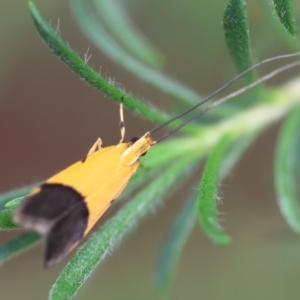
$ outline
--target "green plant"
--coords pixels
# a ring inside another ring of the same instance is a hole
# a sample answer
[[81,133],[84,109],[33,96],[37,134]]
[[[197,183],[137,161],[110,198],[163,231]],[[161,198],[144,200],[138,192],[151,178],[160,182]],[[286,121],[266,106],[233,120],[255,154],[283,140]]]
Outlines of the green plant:
[[[50,299],[68,299],[73,297],[97,264],[114,245],[146,214],[172,189],[177,185],[179,179],[193,171],[192,165],[204,158],[213,149],[207,161],[200,184],[199,195],[193,193],[176,220],[164,247],[157,271],[158,285],[163,289],[168,289],[171,275],[185,241],[197,219],[196,208],[203,231],[217,244],[229,244],[230,238],[223,231],[218,222],[217,213],[217,187],[220,182],[255,138],[269,125],[285,115],[293,108],[293,113],[288,116],[279,139],[275,171],[278,193],[279,205],[288,222],[296,232],[300,231],[300,218],[296,198],[295,167],[299,161],[297,149],[299,143],[298,131],[299,125],[299,108],[295,109],[300,102],[299,82],[295,81],[273,89],[263,87],[253,90],[247,101],[238,101],[238,106],[234,108],[227,105],[227,114],[222,114],[218,108],[211,113],[213,120],[205,119],[206,123],[191,124],[184,128],[185,137],[166,141],[149,152],[146,162],[150,169],[141,169],[133,179],[123,196],[127,195],[146,180],[151,183],[140,192],[97,232],[89,240],[77,253],[58,278],[51,292]],[[131,35],[132,31],[125,22],[118,24],[125,15],[120,9],[120,3],[112,1],[103,1],[94,3],[103,17],[109,15],[113,17],[106,21],[111,29],[129,51],[139,51],[130,55],[109,36],[99,22],[98,15],[90,12],[85,2],[81,0],[74,0],[73,9],[82,29],[101,49],[128,70],[167,94],[172,96],[183,106],[201,101],[202,97],[188,87],[165,76],[159,70],[152,68],[159,66],[162,60],[157,51],[140,40],[137,35]],[[83,79],[117,102],[125,95],[125,105],[150,120],[161,123],[168,120],[169,116],[152,107],[147,106],[118,88],[89,67],[57,34],[43,19],[33,4],[29,4],[32,16],[40,35],[56,56],[64,62]],[[247,9],[245,1],[229,1],[224,17],[224,27],[228,46],[237,69],[241,71],[252,65],[249,43],[247,17]],[[11,218],[14,209],[32,187],[1,195],[0,202],[6,207],[0,211],[0,227],[5,230],[15,228]],[[25,233],[0,247],[0,259],[4,260],[37,241],[39,236],[31,233]],[[295,34],[295,23],[289,1],[274,1],[281,21],[289,33]],[[246,81],[251,82],[256,75],[251,72]],[[290,13],[282,15],[282,10]]]

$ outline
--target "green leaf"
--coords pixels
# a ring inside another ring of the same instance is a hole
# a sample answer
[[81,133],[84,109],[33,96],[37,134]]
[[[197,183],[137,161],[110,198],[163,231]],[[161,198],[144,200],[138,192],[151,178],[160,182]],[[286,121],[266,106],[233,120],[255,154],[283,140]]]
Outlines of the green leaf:
[[121,240],[123,236],[131,231],[134,225],[168,194],[170,190],[174,189],[178,184],[179,179],[183,177],[190,168],[189,165],[196,158],[191,156],[175,163],[152,182],[149,184],[128,203],[96,233],[91,237],[75,255],[62,272],[53,287],[50,294],[50,299],[54,300],[61,299],[72,299],[78,290],[90,275],[97,265],[110,250],[117,243]]
[[144,81],[180,101],[186,103],[194,104],[200,102],[203,98],[190,88],[175,80],[170,78],[158,71],[150,68],[144,65],[124,51],[107,32],[99,22],[99,18],[96,17],[93,10],[88,10],[86,1],[80,0],[75,0],[71,2],[74,14],[83,33],[94,42],[97,47],[109,57]]
[[[241,72],[251,67],[252,65],[249,43],[249,33],[247,13],[247,8],[245,0],[229,0],[228,4],[224,13],[223,20],[223,28],[225,33],[225,37],[228,49],[238,71]],[[253,71],[244,76],[248,82],[252,82],[254,79]]]
[[220,141],[214,148],[211,153],[207,161],[201,178],[200,187],[197,206],[198,212],[198,217],[200,224],[202,228],[209,238],[211,238],[215,243],[224,245],[230,243],[231,238],[223,232],[221,225],[219,224],[217,214],[218,216],[217,208],[218,198],[217,194],[219,181],[220,177],[220,172],[222,164],[222,160],[224,156],[229,144],[232,139],[229,135],[225,135]]
[[135,56],[143,62],[151,66],[156,67],[161,66],[163,59],[162,54],[157,51],[143,34],[131,21],[126,12],[123,5],[122,1],[112,0],[105,0],[99,1],[95,0],[94,4],[100,15],[102,20],[104,20],[109,29],[111,30],[114,35],[124,46],[126,48]]
[[0,196],[0,230],[17,229],[20,227],[13,223],[13,212],[14,210],[28,193],[35,187],[41,183],[37,183],[32,185],[27,186],[7,192],[1,195]]
[[180,256],[184,246],[191,232],[196,219],[196,211],[197,195],[195,191],[184,204],[180,211],[180,212],[173,222],[171,229],[166,240],[165,241],[160,253],[157,266],[155,272],[155,281],[160,290],[166,293],[169,291],[171,281]]
[[13,219],[13,212],[15,212],[11,209],[5,209],[0,211],[0,230],[16,229],[20,228],[18,226],[14,224]]
[[21,197],[13,199],[5,204],[5,207],[9,209],[14,209],[21,203],[25,196],[24,196],[22,197]]
[[26,196],[32,189],[38,185],[39,184],[33,184],[35,185],[31,185],[16,189],[9,191],[0,195],[0,209],[6,206],[7,203],[12,200],[16,198],[18,198]]
[[298,125],[297,134],[294,135],[295,140],[294,143],[294,150],[293,154],[295,166],[294,167],[294,175],[296,190],[298,200],[300,200],[300,159],[299,152],[300,154],[300,122],[298,122]]
[[278,18],[274,18],[274,6],[269,2],[265,0],[259,0],[258,2],[262,9],[263,13],[265,17],[273,28],[276,34],[271,36],[266,39],[266,35],[264,31],[261,32],[258,39],[256,38],[259,45],[260,45],[261,51],[268,53],[276,46],[278,42],[278,38],[281,38],[284,43],[294,52],[298,52],[300,48],[300,39],[295,39],[292,35],[288,34],[286,29],[282,25]]
[[299,181],[296,181],[295,172],[298,172],[295,169],[299,160],[299,147],[295,143],[299,137],[300,107],[289,115],[283,125],[280,133],[276,149],[275,164],[275,185],[279,207],[283,215],[290,226],[295,232],[300,233],[300,208],[298,203],[296,190],[299,185]]
[[[192,227],[196,220],[196,198],[194,192],[183,206],[173,223],[170,231],[161,251],[155,273],[156,283],[162,292],[168,293],[170,289],[174,273],[184,246],[190,233],[191,233]],[[257,135],[258,131],[238,138],[230,144],[223,158],[219,174],[221,180],[227,175],[237,162],[241,156],[253,141]]]
[[32,246],[38,241],[39,241],[40,237],[37,233],[33,232],[27,232],[22,234],[15,238],[14,238],[0,246],[0,264],[6,261],[16,255],[21,253],[26,247],[26,251],[30,246]]
[[276,12],[282,24],[286,29],[293,37],[297,37],[297,27],[294,14],[292,2],[291,0],[273,0]]
[[166,115],[164,115],[153,108],[146,105],[138,101],[131,96],[125,94],[123,90],[117,87],[110,81],[108,81],[98,73],[90,67],[66,44],[41,16],[35,5],[31,2],[29,2],[29,8],[36,27],[41,37],[56,56],[68,66],[83,79],[102,92],[102,93],[120,103],[122,95],[124,98],[124,105],[130,109],[142,115],[150,120],[161,123],[168,119]]

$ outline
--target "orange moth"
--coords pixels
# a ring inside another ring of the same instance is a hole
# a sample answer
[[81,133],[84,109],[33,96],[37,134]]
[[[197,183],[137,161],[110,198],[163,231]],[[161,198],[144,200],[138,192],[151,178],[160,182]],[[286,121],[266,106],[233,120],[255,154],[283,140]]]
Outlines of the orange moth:
[[58,262],[70,251],[74,248],[77,244],[91,229],[111,204],[120,194],[126,186],[140,164],[139,158],[154,144],[148,132],[136,141],[130,142],[124,142],[125,130],[123,116],[123,97],[120,108],[121,123],[121,140],[119,144],[103,148],[100,137],[91,148],[84,160],[75,163],[69,167],[48,179],[45,183],[31,192],[15,211],[14,218],[15,222],[22,225],[27,228],[35,230],[42,234],[47,235],[46,243],[45,266],[50,267]]
[[89,232],[115,199],[121,194],[140,164],[140,157],[144,154],[153,146],[166,138],[190,122],[204,114],[214,107],[266,80],[283,71],[299,65],[300,61],[294,62],[277,69],[245,87],[229,95],[214,102],[176,127],[156,141],[152,141],[151,134],[161,128],[193,111],[216,95],[247,72],[269,61],[300,55],[300,52],[295,54],[283,55],[267,59],[255,65],[239,75],[201,102],[161,125],[146,133],[140,138],[134,139],[130,142],[124,142],[125,130],[123,112],[123,97],[120,106],[120,115],[121,139],[119,144],[103,148],[101,138],[97,140],[83,160],[77,162],[48,179],[45,183],[32,191],[17,208],[14,214],[14,222],[24,227],[38,232],[46,236],[45,266],[50,267],[57,263],[71,251],[85,235]]

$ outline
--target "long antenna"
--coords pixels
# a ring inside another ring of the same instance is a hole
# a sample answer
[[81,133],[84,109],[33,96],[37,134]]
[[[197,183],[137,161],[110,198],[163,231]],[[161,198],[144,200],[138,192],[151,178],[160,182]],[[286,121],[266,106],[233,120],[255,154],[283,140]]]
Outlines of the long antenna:
[[296,62],[291,63],[281,67],[271,72],[250,84],[224,97],[216,101],[210,105],[208,106],[197,114],[183,122],[175,128],[170,131],[162,136],[162,137],[156,140],[156,143],[158,143],[179,130],[184,126],[187,124],[200,117],[209,111],[213,108],[221,104],[226,101],[239,95],[259,84],[266,81],[271,78],[282,72],[300,65],[300,61],[296,61]]
[[[282,59],[295,57],[300,55],[300,52],[296,52],[298,53],[288,54],[282,55],[269,58],[262,61],[254,65],[248,69],[244,71],[232,79],[220,88],[214,92],[206,98],[200,102],[188,109],[182,113],[170,119],[164,123],[156,127],[150,131],[148,132],[151,134],[155,132],[164,127],[170,123],[184,116],[198,107],[202,105],[221,92],[247,73],[269,62]],[[256,84],[258,84],[261,82],[266,81],[264,80]]]

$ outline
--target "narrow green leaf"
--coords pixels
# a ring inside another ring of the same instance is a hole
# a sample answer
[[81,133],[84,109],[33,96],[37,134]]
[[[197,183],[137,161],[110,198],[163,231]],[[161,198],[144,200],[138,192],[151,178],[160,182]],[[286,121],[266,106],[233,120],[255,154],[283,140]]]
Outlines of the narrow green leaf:
[[299,134],[300,110],[299,108],[289,115],[282,127],[279,137],[276,149],[275,164],[275,185],[279,207],[283,215],[288,223],[295,232],[300,233],[300,209],[296,191],[299,182],[296,181],[295,172],[296,172],[295,168],[297,165],[296,161],[299,161],[299,153],[299,149],[295,143]]
[[167,94],[182,102],[192,104],[200,102],[203,98],[190,88],[173,79],[172,79],[158,71],[150,68],[142,64],[137,60],[122,49],[108,33],[99,22],[99,18],[95,16],[94,11],[88,9],[86,1],[80,0],[75,0],[71,2],[74,14],[83,33],[94,42],[97,47],[109,57],[141,79]]
[[156,67],[160,67],[163,61],[163,57],[161,53],[153,47],[149,41],[135,25],[131,21],[124,8],[122,1],[112,0],[104,0],[100,1],[96,0],[94,3],[101,17],[105,22],[108,27],[119,41],[135,56],[143,62],[151,66]]
[[25,196],[21,197],[20,197],[13,199],[5,204],[5,207],[9,209],[15,209],[22,201],[25,197]]
[[122,95],[124,98],[124,105],[130,109],[142,115],[150,120],[161,123],[167,120],[167,117],[153,108],[138,101],[131,96],[124,93],[124,90],[116,87],[112,82],[107,80],[89,66],[66,44],[41,16],[35,5],[31,2],[29,2],[29,8],[36,27],[41,37],[56,56],[68,66],[83,79],[109,97],[113,99],[117,102],[120,102]]
[[178,185],[178,180],[186,174],[186,171],[191,168],[187,166],[196,158],[190,157],[181,160],[173,164],[155,180],[149,184],[128,203],[96,233],[91,237],[75,255],[62,272],[53,287],[50,294],[50,299],[54,300],[61,299],[72,299],[78,290],[90,275],[96,266],[111,249],[115,244],[119,242],[124,235],[131,231],[133,226],[144,216],[172,190]]
[[258,0],[258,4],[259,3],[262,9],[263,14],[273,28],[274,31],[276,31],[276,35],[267,38],[266,40],[266,35],[264,31],[261,32],[259,37],[260,38],[256,37],[257,42],[260,46],[260,52],[265,51],[263,52],[269,53],[272,48],[278,44],[278,38],[281,38],[284,43],[294,52],[299,52],[300,46],[300,39],[295,39],[292,35],[288,34],[284,26],[279,22],[277,18],[274,18],[274,6],[269,2],[265,0]]
[[[228,49],[238,71],[241,72],[251,67],[252,65],[249,43],[249,33],[247,12],[247,8],[245,0],[229,0],[228,4],[224,13],[223,20],[223,28],[225,33],[225,37]],[[254,80],[253,72],[249,72],[245,77],[249,83]]]
[[300,198],[300,158],[300,154],[299,156],[300,150],[300,120],[298,123],[298,128],[296,129],[297,133],[295,136],[293,157],[295,158],[294,162],[295,164],[294,169],[295,173],[294,171],[295,178],[294,176],[295,182],[296,190],[298,201]]
[[27,195],[32,189],[38,185],[39,184],[35,184],[33,185],[25,186],[21,188],[15,189],[7,192],[0,195],[0,209],[4,208],[7,203],[12,200],[16,198],[23,197]]
[[221,168],[222,164],[222,160],[225,154],[225,152],[231,140],[230,136],[227,135],[222,138],[219,143],[215,146],[210,155],[206,163],[202,176],[200,184],[200,191],[199,191],[197,207],[198,211],[198,217],[200,224],[202,228],[209,238],[210,238],[216,243],[225,245],[231,242],[231,238],[223,232],[222,228],[218,221],[218,217],[217,208],[218,198],[217,194]]
[[[169,292],[173,278],[174,273],[184,246],[190,233],[191,233],[192,227],[196,220],[196,202],[197,198],[194,193],[193,193],[187,202],[183,206],[171,227],[171,229],[161,251],[155,273],[156,284],[162,292],[167,293]],[[220,179],[222,180],[230,171],[234,166],[245,151],[253,141],[257,135],[258,131],[238,138],[230,144],[229,149],[227,149],[222,162],[220,172]]]
[[168,293],[175,269],[178,263],[180,255],[187,240],[187,239],[191,232],[196,219],[196,211],[197,195],[194,191],[186,202],[185,202],[178,215],[175,219],[172,225],[171,229],[160,253],[157,266],[155,272],[155,280],[156,284],[163,293]]
[[13,210],[11,209],[5,209],[0,211],[0,230],[16,229],[20,228],[16,226],[13,221]]
[[39,241],[40,237],[37,233],[33,232],[26,232],[13,239],[5,243],[0,246],[0,264],[6,261],[16,255],[19,254],[25,250],[26,250],[31,246],[32,246],[38,241]]
[[297,27],[294,14],[292,2],[291,0],[273,0],[276,12],[282,24],[286,29],[293,37],[297,37]]

